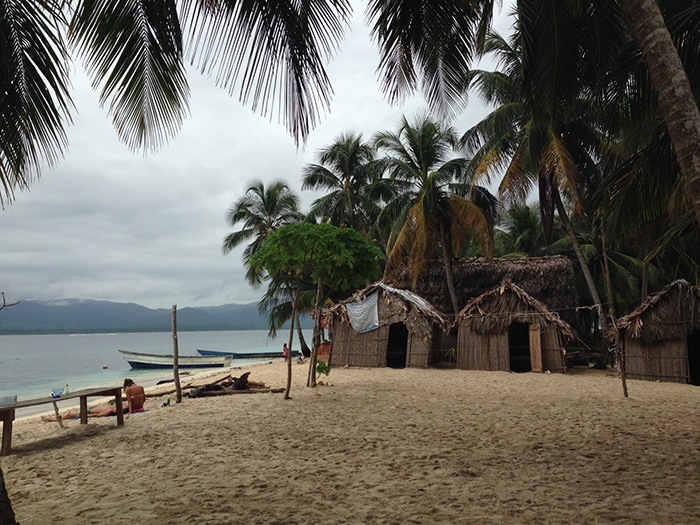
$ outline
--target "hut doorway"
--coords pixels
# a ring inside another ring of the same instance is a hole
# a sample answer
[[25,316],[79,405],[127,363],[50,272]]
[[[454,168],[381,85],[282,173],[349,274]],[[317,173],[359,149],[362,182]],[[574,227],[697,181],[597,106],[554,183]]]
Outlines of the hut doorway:
[[387,367],[394,368],[405,368],[407,363],[408,341],[408,330],[404,323],[395,323],[390,325],[387,346]]
[[512,322],[509,327],[508,341],[509,347],[509,352],[510,370],[514,372],[531,372],[530,342],[529,331],[529,325],[524,323]]
[[700,386],[700,330],[694,330],[688,334],[687,342],[689,382],[691,385]]

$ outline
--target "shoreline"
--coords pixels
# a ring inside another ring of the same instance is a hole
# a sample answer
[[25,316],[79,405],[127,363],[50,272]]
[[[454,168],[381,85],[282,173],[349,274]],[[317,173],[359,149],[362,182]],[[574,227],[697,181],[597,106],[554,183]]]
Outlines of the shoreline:
[[[234,371],[268,364],[273,360],[266,360],[266,361],[228,367],[224,369],[220,368],[205,369],[197,371],[184,373],[181,370],[180,375],[181,383],[199,382],[213,376],[233,374]],[[15,421],[31,418],[44,415],[54,415],[53,408],[45,408],[50,405],[41,405],[37,406],[21,408],[16,410]],[[165,390],[157,383],[162,381],[169,380],[174,383],[174,377],[171,369],[170,374],[159,377],[154,377],[144,381],[140,381],[137,383],[145,388],[147,398],[162,395],[157,393],[159,390]],[[59,411],[64,411],[69,409],[73,409],[79,406],[79,398],[70,396],[60,398],[56,400]],[[105,398],[91,398],[88,402],[88,406],[92,406],[104,404],[114,399],[110,397]],[[91,388],[98,385],[84,387]],[[167,373],[166,369],[163,373]]]

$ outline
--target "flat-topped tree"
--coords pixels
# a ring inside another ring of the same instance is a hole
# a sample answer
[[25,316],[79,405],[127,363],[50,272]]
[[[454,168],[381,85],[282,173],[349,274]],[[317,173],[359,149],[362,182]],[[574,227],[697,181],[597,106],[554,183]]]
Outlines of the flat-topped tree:
[[[300,223],[284,226],[268,236],[261,248],[249,259],[252,267],[263,269],[273,278],[285,282],[289,289],[289,295],[292,299],[292,319],[288,344],[291,356],[295,316],[303,281],[311,279],[318,287],[316,309],[320,308],[325,296],[322,290],[351,290],[365,285],[381,275],[379,260],[382,256],[381,251],[368,243],[356,230],[347,228],[343,229],[327,224]],[[288,399],[291,386],[291,358],[287,360],[288,370],[287,382],[284,399]],[[314,366],[315,349],[309,366]],[[317,323],[320,315],[316,315]]]

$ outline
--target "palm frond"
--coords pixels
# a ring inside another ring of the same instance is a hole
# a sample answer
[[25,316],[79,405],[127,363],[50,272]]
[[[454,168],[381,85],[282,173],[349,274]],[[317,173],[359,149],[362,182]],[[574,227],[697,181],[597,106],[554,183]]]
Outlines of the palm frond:
[[400,102],[409,94],[420,88],[431,109],[442,117],[452,116],[463,108],[466,102],[465,94],[469,81],[469,68],[484,39],[492,17],[494,1],[474,2],[434,2],[426,0],[399,1],[371,0],[366,11],[372,37],[380,48],[379,70],[383,89],[392,103]]
[[2,66],[0,81],[0,118],[3,122],[0,137],[0,206],[6,200],[13,201],[15,189],[24,189],[32,179],[39,176],[39,169],[43,160],[52,166],[62,154],[68,145],[64,125],[71,122],[70,111],[73,106],[69,91],[69,71],[66,44],[61,36],[67,24],[62,12],[60,3],[44,0],[6,0],[0,10],[0,62]]
[[162,0],[155,6],[149,0],[81,0],[70,25],[69,41],[83,59],[92,78],[93,88],[102,85],[100,104],[107,104],[119,137],[133,150],[153,151],[177,134],[188,111],[189,90],[182,55],[182,38],[175,0]]
[[321,0],[298,2],[263,2],[256,0],[220,0],[216,1],[182,0],[182,17],[188,25],[194,43],[189,54],[203,73],[216,73],[216,82],[233,93],[237,88],[240,100],[265,116],[279,115],[297,142],[304,141],[322,113],[328,110],[332,93],[332,88],[323,63],[334,53],[343,36],[351,14],[351,6],[347,0]]

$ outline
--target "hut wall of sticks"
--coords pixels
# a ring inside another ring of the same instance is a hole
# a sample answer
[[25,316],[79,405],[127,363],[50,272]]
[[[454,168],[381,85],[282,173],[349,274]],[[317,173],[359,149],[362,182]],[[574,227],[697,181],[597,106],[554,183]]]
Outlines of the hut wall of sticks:
[[564,343],[575,339],[576,335],[573,329],[554,312],[550,311],[543,303],[535,299],[517,285],[507,279],[496,288],[486,292],[468,302],[453,322],[453,328],[457,333],[457,343],[456,368],[472,370],[528,371],[539,372],[547,371],[564,373],[565,369],[565,354]]
[[[331,308],[323,310],[322,321],[327,328],[330,336],[331,348],[330,362],[332,366],[382,367],[428,367],[439,352],[440,336],[449,329],[449,320],[425,300],[411,292],[394,288],[378,281]],[[356,308],[376,300],[376,309],[366,309],[371,318],[363,327]]]
[[624,349],[626,377],[630,379],[635,379],[687,383],[700,386],[700,287],[694,286],[684,280],[676,280],[658,293],[649,297],[634,311],[618,320],[617,324]]

